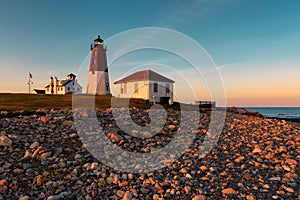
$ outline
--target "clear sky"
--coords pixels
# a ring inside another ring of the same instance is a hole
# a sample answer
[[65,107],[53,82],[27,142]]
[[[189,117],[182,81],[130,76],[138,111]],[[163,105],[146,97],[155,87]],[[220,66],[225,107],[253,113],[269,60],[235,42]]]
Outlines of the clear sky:
[[[129,1],[76,1],[58,0],[44,1],[34,0],[22,1],[11,0],[0,2],[0,92],[27,92],[28,71],[33,74],[33,88],[43,88],[48,82],[50,76],[55,75],[61,79],[71,72],[76,73],[83,61],[90,52],[89,45],[99,33],[105,39],[126,30],[142,27],[160,27],[169,28],[184,33],[202,45],[212,57],[218,67],[229,63],[227,67],[220,69],[224,84],[228,105],[243,106],[300,106],[300,1],[293,0],[286,2],[277,0],[261,1],[228,0],[216,1],[212,0],[186,1],[179,0],[165,1],[154,0],[150,1],[133,0]],[[111,82],[118,78],[111,73]]]

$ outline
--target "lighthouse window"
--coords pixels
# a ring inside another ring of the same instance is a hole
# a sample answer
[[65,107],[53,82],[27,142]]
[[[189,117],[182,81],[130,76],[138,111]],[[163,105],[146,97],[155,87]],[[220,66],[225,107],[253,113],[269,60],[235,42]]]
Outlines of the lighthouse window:
[[153,86],[155,86],[153,88],[153,92],[158,92],[158,85],[156,81]]
[[96,62],[96,59],[93,59],[93,63],[95,66]]

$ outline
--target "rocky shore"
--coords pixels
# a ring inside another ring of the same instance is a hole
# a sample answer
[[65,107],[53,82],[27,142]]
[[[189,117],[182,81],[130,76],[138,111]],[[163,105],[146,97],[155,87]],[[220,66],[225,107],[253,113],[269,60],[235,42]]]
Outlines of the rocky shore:
[[[206,135],[210,119],[210,112],[202,113],[195,141],[178,160],[161,169],[143,174],[127,173],[110,168],[103,164],[92,156],[83,145],[77,133],[73,118],[72,110],[67,109],[58,110],[39,110],[35,113],[30,113],[26,116],[21,113],[17,116],[6,116],[2,111],[0,121],[0,199],[45,199],[49,200],[60,199],[121,199],[125,200],[136,199],[191,199],[195,200],[208,199],[300,199],[300,125],[283,120],[263,118],[259,113],[246,113],[241,110],[233,109],[228,109],[226,121],[221,135],[215,148],[203,158],[198,159],[198,150],[202,148],[201,143]],[[142,139],[129,136],[115,127],[115,123],[110,109],[99,109],[97,113],[107,137],[115,144],[127,151],[134,151],[148,153],[153,148],[161,148],[169,143],[176,132],[180,128],[179,111],[168,109],[168,118],[164,128],[155,136],[146,139]],[[149,122],[147,110],[131,109],[131,117],[139,124],[145,124]]]

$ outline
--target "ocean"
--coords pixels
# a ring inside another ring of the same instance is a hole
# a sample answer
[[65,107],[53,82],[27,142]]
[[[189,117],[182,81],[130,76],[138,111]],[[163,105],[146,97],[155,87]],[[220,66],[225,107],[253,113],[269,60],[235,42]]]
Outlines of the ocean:
[[265,117],[270,117],[283,118],[300,119],[300,107],[247,107],[244,109],[259,112]]

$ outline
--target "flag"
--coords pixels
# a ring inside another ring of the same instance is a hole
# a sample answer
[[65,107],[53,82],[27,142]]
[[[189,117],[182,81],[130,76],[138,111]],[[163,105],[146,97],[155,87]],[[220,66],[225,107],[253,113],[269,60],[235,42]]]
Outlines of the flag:
[[29,71],[29,78],[33,78],[31,73]]

